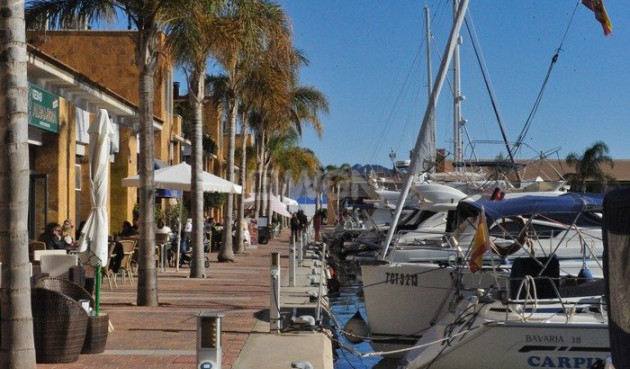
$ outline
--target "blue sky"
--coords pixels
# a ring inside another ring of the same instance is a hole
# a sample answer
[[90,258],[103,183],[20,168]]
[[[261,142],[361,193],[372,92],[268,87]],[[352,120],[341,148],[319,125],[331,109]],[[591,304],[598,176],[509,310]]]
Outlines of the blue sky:
[[[590,10],[573,0],[553,0],[503,1],[471,0],[469,9],[504,124],[509,138],[515,140],[527,120],[555,52],[559,48],[572,16],[575,12],[539,107],[525,141],[530,147],[522,151],[521,158],[531,158],[538,152],[553,152],[553,158],[565,158],[569,152],[581,152],[598,139],[608,143],[612,158],[630,159],[630,87],[630,18],[622,2],[607,0],[606,5],[613,27],[612,36],[604,37],[602,29]],[[301,70],[301,84],[315,86],[329,98],[330,114],[322,117],[325,128],[324,136],[320,141],[311,129],[305,132],[301,145],[313,150],[323,164],[378,164],[392,166],[388,154],[392,148],[400,159],[406,158],[415,141],[427,103],[424,6],[430,6],[433,32],[432,60],[434,80],[451,24],[452,1],[300,0],[281,0],[281,4],[292,20],[296,47],[305,53],[311,63]],[[473,140],[500,140],[500,133],[467,32],[462,31],[463,42],[461,52],[462,94],[466,97],[461,110],[467,122],[464,135],[467,158],[471,152],[466,135]],[[447,82],[439,99],[436,127],[437,147],[452,151],[452,96]],[[503,151],[501,145],[478,145],[475,150],[478,157],[493,158]]]

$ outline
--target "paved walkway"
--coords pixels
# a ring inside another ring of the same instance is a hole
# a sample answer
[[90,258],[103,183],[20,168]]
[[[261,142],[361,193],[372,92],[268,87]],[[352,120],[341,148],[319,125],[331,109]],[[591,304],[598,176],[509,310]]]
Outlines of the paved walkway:
[[[202,312],[220,312],[224,314],[222,332],[222,368],[227,369],[245,369],[248,364],[236,365],[237,361],[245,363],[249,360],[247,351],[254,351],[264,344],[250,338],[251,334],[269,329],[269,324],[263,321],[268,314],[270,295],[270,254],[279,251],[282,273],[287,273],[289,249],[289,232],[285,230],[282,234],[265,245],[247,249],[245,254],[236,255],[233,263],[216,263],[216,254],[210,254],[211,263],[205,279],[188,279],[189,270],[186,266],[178,272],[173,268],[158,274],[159,307],[136,307],[136,284],[123,283],[119,277],[119,288],[110,291],[106,280],[102,288],[101,311],[108,314],[115,330],[109,333],[104,354],[80,355],[78,362],[67,364],[37,364],[38,368],[65,368],[196,368],[196,357],[197,313]],[[333,352],[321,352],[329,349],[331,343],[324,340],[315,350],[326,362]],[[308,302],[308,292],[305,286],[292,292],[298,299],[297,303]],[[277,356],[278,351],[295,351],[289,347],[267,347],[261,348]],[[290,360],[288,365],[284,363],[269,368],[290,368]],[[250,346],[243,351],[249,337]],[[275,336],[263,331],[264,336]],[[323,335],[317,333],[319,341]]]

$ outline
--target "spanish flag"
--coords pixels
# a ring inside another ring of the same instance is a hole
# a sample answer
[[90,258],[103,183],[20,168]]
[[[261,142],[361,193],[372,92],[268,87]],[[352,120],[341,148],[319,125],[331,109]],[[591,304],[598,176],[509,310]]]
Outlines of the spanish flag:
[[490,241],[486,222],[485,211],[483,206],[477,222],[477,227],[472,244],[472,249],[469,262],[469,268],[472,273],[474,273],[482,268],[483,260],[483,256],[486,251],[490,248]]
[[612,25],[608,16],[606,10],[604,6],[603,0],[581,0],[582,4],[583,4],[595,13],[595,18],[601,23],[603,29],[606,36],[612,33]]

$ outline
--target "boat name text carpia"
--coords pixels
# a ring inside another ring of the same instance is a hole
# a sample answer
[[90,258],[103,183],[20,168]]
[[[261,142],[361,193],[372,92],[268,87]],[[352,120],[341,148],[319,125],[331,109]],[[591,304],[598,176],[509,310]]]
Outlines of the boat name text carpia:
[[530,356],[528,359],[528,366],[535,368],[591,368],[599,358],[587,357],[589,358],[579,357],[561,357],[539,356]]
[[387,272],[386,275],[386,281],[384,282],[395,285],[408,286],[418,286],[418,274],[396,273],[391,273]]

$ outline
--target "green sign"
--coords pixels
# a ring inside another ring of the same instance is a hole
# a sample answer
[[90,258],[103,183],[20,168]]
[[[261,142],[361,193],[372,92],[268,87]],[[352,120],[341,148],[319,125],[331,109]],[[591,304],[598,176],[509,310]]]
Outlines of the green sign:
[[30,84],[29,89],[28,109],[29,117],[29,125],[45,130],[57,133],[59,132],[59,100],[57,96],[34,85]]

